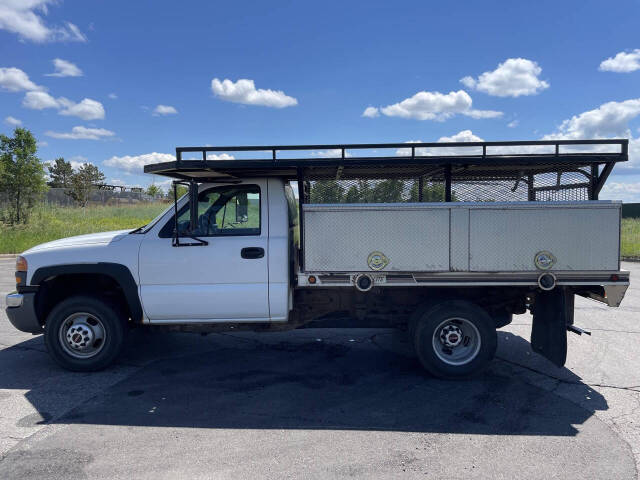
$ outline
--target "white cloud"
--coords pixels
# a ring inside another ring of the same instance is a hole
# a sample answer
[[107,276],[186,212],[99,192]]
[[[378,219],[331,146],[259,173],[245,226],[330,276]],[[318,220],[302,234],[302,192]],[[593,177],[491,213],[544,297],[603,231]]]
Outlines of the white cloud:
[[77,41],[86,42],[87,38],[74,23],[68,22],[61,26],[47,25],[43,18],[48,12],[48,5],[59,3],[55,0],[3,0],[0,4],[0,29],[18,34],[21,39],[35,42],[62,41]]
[[211,154],[207,154],[207,160],[233,160],[234,156],[225,153],[219,154],[213,154],[209,153]]
[[[342,149],[330,149],[328,150],[315,151],[311,152],[311,157],[326,158],[342,158]],[[345,158],[348,158],[352,156],[349,152],[345,152]]]
[[176,114],[179,112],[173,106],[165,105],[159,104],[161,105],[157,105],[153,111],[153,115],[156,116],[164,116],[169,115]]
[[536,62],[522,58],[511,58],[499,64],[497,68],[493,71],[484,72],[476,79],[470,76],[466,76],[459,81],[466,87],[480,91],[494,96],[505,97],[509,96],[516,97],[523,95],[534,95],[549,87],[549,83],[538,78],[542,71]]
[[55,71],[54,73],[46,74],[46,76],[59,77],[76,77],[83,76],[83,73],[81,69],[71,62],[58,58],[53,60]]
[[628,124],[631,120],[640,115],[640,98],[617,102],[614,101],[606,103],[595,109],[588,111],[582,113],[569,119],[563,121],[556,132],[543,138],[548,139],[580,139],[622,137],[632,137]]
[[112,99],[114,100],[118,98],[117,94],[113,93],[109,93],[111,94],[108,94],[108,98]]
[[640,198],[640,182],[633,183],[629,183],[610,181],[604,185],[598,198],[612,200],[620,200],[628,202],[637,202]]
[[[439,148],[415,147],[415,154],[422,156],[445,155],[478,154],[471,149],[480,148],[481,147],[461,147]],[[449,137],[445,136],[441,137],[436,141],[439,143],[445,143],[474,142],[480,142],[485,141],[480,137],[474,134],[473,134],[471,130],[463,130]],[[411,156],[411,148],[401,148],[396,151],[396,155],[401,156]],[[412,140],[405,143],[421,143],[421,140]]]
[[80,126],[76,126],[72,128],[71,132],[62,132],[46,131],[45,134],[50,137],[60,139],[69,139],[76,140],[80,139],[91,140],[98,140],[108,138],[115,136],[115,132],[101,128],[92,128]]
[[519,124],[519,119],[518,121],[517,119],[512,121],[507,124],[507,127],[512,128],[514,128],[518,126]]
[[40,91],[31,91],[26,93],[22,103],[23,106],[30,109],[41,110],[49,108],[59,108],[60,106],[58,101],[48,93]]
[[154,152],[150,153],[134,156],[114,156],[104,161],[104,165],[111,167],[118,168],[128,172],[142,173],[144,166],[148,164],[173,161],[175,160],[175,156],[171,154]]
[[44,90],[44,88],[33,83],[25,72],[20,69],[13,67],[8,68],[0,68],[0,85],[4,90],[12,92],[25,91]]
[[[544,136],[544,140],[561,139],[567,139],[571,140],[586,139],[629,138],[629,161],[619,164],[615,169],[623,169],[640,168],[640,138],[634,138],[629,127],[629,122],[640,116],[640,98],[617,102],[608,102],[595,109],[587,111],[563,121],[555,132]],[[581,146],[580,151],[612,151],[610,146],[599,146],[585,147]]]
[[618,52],[615,57],[610,57],[600,63],[599,70],[602,71],[608,71],[620,73],[626,73],[638,70],[640,70],[640,49],[636,49],[630,52]]
[[398,103],[379,108],[384,115],[421,120],[428,120],[443,121],[448,119],[457,114],[465,115],[474,118],[493,118],[501,116],[503,112],[484,110],[476,110],[472,109],[472,99],[463,89],[456,92],[452,91],[447,94],[443,94],[439,92],[434,92],[422,91]]
[[256,89],[254,81],[249,79],[240,79],[236,82],[226,79],[222,81],[215,77],[211,83],[211,88],[215,96],[226,101],[250,105],[255,105],[279,108],[283,108],[298,105],[297,99],[287,95],[283,91],[266,89]]
[[60,115],[69,116],[75,116],[85,120],[91,120],[104,119],[105,115],[105,111],[103,105],[99,102],[95,100],[87,98],[78,103],[76,103],[64,97],[55,98],[46,92],[36,91],[26,93],[22,103],[25,108],[40,110],[51,108],[57,109]]
[[104,119],[105,115],[105,111],[103,105],[99,102],[95,100],[87,98],[78,103],[75,103],[64,98],[57,99],[63,108],[59,112],[60,115],[75,116],[85,120],[91,120]]
[[82,166],[86,163],[92,163],[90,162],[89,162],[87,157],[81,155],[77,155],[72,157],[67,160],[71,165],[74,170],[76,170]]
[[378,117],[380,116],[379,109],[375,107],[370,106],[366,108],[362,114],[363,117],[373,118]]
[[4,121],[7,125],[14,126],[18,126],[22,125],[23,122],[20,120],[16,118],[11,116],[7,116],[4,120]]

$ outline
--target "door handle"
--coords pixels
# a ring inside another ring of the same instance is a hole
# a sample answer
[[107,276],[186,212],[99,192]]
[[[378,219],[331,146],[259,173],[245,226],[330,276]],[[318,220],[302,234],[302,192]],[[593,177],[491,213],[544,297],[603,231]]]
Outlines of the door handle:
[[264,249],[260,247],[246,247],[241,250],[241,257],[245,259],[254,259],[263,258],[265,253]]

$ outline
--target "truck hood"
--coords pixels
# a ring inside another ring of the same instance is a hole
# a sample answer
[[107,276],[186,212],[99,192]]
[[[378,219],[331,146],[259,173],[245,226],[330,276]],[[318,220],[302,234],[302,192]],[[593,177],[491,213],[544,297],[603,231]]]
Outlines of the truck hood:
[[95,233],[69,237],[41,244],[31,248],[23,253],[30,253],[45,250],[95,244],[107,244],[119,241],[127,235],[132,229],[127,230],[123,230]]

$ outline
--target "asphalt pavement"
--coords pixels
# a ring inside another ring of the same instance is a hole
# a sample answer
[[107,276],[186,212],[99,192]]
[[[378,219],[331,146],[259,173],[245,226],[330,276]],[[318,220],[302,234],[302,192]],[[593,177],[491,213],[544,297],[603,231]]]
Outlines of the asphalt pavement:
[[[280,333],[232,333],[203,335],[134,331],[118,364],[102,372],[89,374],[65,372],[48,358],[41,337],[17,332],[4,315],[4,294],[13,289],[13,258],[0,261],[0,479],[143,478],[156,479],[203,478],[541,478],[582,478],[635,479],[640,465],[640,288],[631,286],[621,307],[614,309],[579,297],[576,302],[576,325],[593,331],[592,337],[570,334],[567,367],[559,369],[531,351],[528,341],[531,324],[530,315],[517,316],[512,324],[500,330],[497,358],[483,375],[470,381],[440,381],[429,376],[419,366],[403,336],[385,329],[309,329]],[[623,263],[635,279],[640,279],[640,263]]]

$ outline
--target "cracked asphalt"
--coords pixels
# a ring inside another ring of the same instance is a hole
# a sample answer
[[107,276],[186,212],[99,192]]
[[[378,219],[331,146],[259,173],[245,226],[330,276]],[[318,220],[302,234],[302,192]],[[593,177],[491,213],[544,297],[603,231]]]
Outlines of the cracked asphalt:
[[[383,329],[310,329],[270,334],[232,333],[201,336],[191,334],[134,332],[118,365],[101,373],[81,374],[62,371],[48,358],[41,338],[13,330],[4,313],[4,294],[13,289],[13,258],[0,260],[0,478],[156,478],[415,478],[636,478],[640,462],[640,289],[632,285],[621,307],[615,310],[581,298],[576,301],[576,325],[594,332],[591,337],[570,335],[567,368],[559,369],[531,351],[528,341],[532,319],[524,314],[500,331],[497,358],[485,374],[471,381],[450,382],[433,379],[421,370],[402,335]],[[624,263],[634,279],[640,278],[640,264]]]

